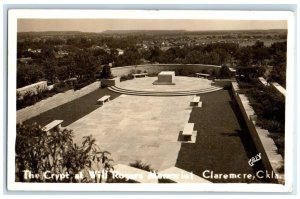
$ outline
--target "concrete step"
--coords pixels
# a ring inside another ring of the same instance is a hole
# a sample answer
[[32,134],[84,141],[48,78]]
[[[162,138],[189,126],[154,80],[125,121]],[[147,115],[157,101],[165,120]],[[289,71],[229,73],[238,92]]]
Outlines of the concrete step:
[[163,92],[147,91],[137,91],[124,89],[114,86],[110,87],[108,87],[108,89],[114,92],[130,95],[149,96],[183,96],[199,94],[211,92],[217,91],[223,89],[218,87],[213,87],[205,89],[196,90],[186,91],[167,91]]
[[122,92],[122,91],[125,92],[129,92],[146,93],[187,93],[204,92],[211,91],[220,90],[223,88],[217,87],[212,87],[204,89],[195,90],[181,91],[159,91],[161,92],[157,91],[141,91],[125,89],[113,86],[109,88],[111,88],[111,89]]
[[144,91],[135,91],[131,90],[121,89],[117,87],[110,87],[109,89],[116,92],[122,93],[143,94],[149,94],[166,95],[188,95],[192,94],[205,93],[215,91],[223,89],[218,87],[212,88],[211,88],[204,90],[186,91],[182,91],[164,92],[158,92],[148,91],[150,92]]
[[220,89],[219,90],[223,88],[213,86],[209,88],[202,89],[196,90],[178,91],[145,91],[133,90],[120,88],[120,87],[113,86],[110,88],[113,88],[120,91],[133,92],[143,92],[147,93],[151,92],[160,93],[180,93],[193,92],[208,91],[216,89]]

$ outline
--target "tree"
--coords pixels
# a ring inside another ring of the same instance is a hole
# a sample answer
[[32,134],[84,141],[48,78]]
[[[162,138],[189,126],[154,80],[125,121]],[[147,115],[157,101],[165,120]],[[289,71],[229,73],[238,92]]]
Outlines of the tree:
[[43,59],[51,59],[55,58],[55,52],[53,46],[48,45],[46,46],[42,49],[41,56]]
[[251,66],[245,67],[247,66],[242,66],[237,68],[237,73],[239,76],[242,75],[244,76],[244,81],[248,82],[252,82],[250,81],[255,80],[255,82],[257,78],[263,76],[266,70],[266,68],[262,66]]
[[229,67],[228,67],[225,65],[223,65],[220,69],[219,71],[218,78],[224,79],[229,78],[233,77],[232,76],[231,72],[230,71]]
[[152,62],[159,62],[160,57],[162,54],[163,53],[158,46],[154,46],[154,47],[150,49],[150,56],[146,59],[149,60]]
[[273,66],[273,67],[270,73],[268,78],[268,82],[276,82],[283,86],[284,87],[286,87],[286,66],[283,64],[279,64],[281,65],[277,65]]
[[54,83],[56,82],[57,78],[57,63],[56,59],[55,59],[47,58],[49,59],[44,59],[42,63],[43,65],[43,70],[45,74],[45,77],[49,82]]
[[25,86],[38,82],[39,80],[44,78],[45,76],[43,69],[40,65],[34,64],[30,65],[28,64],[17,63],[17,88],[19,88]]
[[278,82],[280,84],[284,87],[286,86],[286,48],[287,43],[285,42],[277,42],[273,44],[272,44],[270,48],[270,52],[272,57],[271,65],[272,63],[273,67],[268,78],[268,81]]
[[252,63],[253,52],[251,47],[247,46],[245,47],[243,47],[239,48],[239,49],[236,54],[236,59],[238,60],[238,64],[241,66],[250,66]]
[[108,65],[104,65],[100,75],[100,78],[106,79],[110,79],[114,77],[113,76],[111,72],[111,67]]
[[[106,170],[112,167],[109,161],[113,161],[109,158],[110,153],[106,151],[101,151],[99,147],[96,145],[95,140],[92,136],[83,137],[82,145],[80,146],[73,142],[73,134],[72,130],[62,129],[57,128],[50,132],[45,132],[41,127],[36,124],[32,125],[27,125],[17,124],[16,147],[15,149],[16,153],[16,181],[23,182],[56,182],[59,180],[53,179],[45,179],[42,173],[48,171],[54,174],[61,174],[66,172],[70,174],[70,178],[64,180],[63,182],[96,182],[97,179],[91,179],[89,175],[85,173],[87,170],[92,171],[101,171],[102,169]],[[39,177],[32,179],[27,178],[23,171],[29,171],[35,174],[39,174]],[[74,175],[80,172],[82,172],[84,177],[83,179],[75,179]]]
[[98,64],[100,64],[98,59],[92,55],[88,52],[83,52],[81,51],[76,54],[74,58],[76,70],[76,75],[78,75],[80,79],[85,80],[94,80],[96,75],[96,69]]
[[270,56],[269,52],[267,48],[267,47],[264,46],[264,42],[259,41],[255,41],[257,42],[252,46],[253,58],[254,65],[255,64],[262,64],[262,63],[264,60],[269,58]]

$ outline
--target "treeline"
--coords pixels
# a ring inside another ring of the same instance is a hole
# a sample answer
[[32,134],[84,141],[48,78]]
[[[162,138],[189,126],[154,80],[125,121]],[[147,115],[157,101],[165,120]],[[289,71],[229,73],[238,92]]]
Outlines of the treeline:
[[198,46],[190,47],[172,47],[165,51],[161,50],[160,48],[156,46],[152,48],[146,53],[144,55],[146,59],[152,62],[166,63],[191,64],[207,64],[220,65],[228,63],[233,60],[233,55],[237,52],[239,48],[238,44],[230,43],[219,43],[221,44],[215,43],[217,44],[210,44]]
[[[143,36],[111,37],[95,37],[90,38],[82,36],[65,38],[59,37],[52,37],[45,40],[35,40],[26,38],[18,42],[17,58],[32,57],[25,62],[19,60],[17,66],[17,88],[22,87],[36,82],[42,80],[47,80],[50,84],[76,77],[80,83],[93,81],[98,77],[103,65],[113,62],[113,67],[131,65],[135,65],[145,63],[165,63],[188,64],[197,64],[228,65],[232,67],[243,67],[255,65],[273,65],[274,67],[269,77],[283,85],[285,81],[286,53],[286,42],[281,42],[275,43],[267,48],[262,41],[258,41],[252,46],[241,47],[235,43],[217,43],[195,46],[181,46],[163,47],[159,45],[154,45],[144,48],[138,45],[143,41]],[[29,51],[27,49],[40,49],[40,53]],[[123,50],[123,54],[118,52],[119,48]]]

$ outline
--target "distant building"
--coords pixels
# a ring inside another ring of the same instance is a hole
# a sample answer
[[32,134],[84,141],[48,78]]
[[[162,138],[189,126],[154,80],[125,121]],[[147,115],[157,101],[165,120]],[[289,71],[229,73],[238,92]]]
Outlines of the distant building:
[[34,42],[39,42],[43,39],[37,37],[31,40]]
[[42,52],[42,49],[36,49],[34,50],[30,48],[26,51],[36,54],[38,54]]
[[61,58],[67,56],[69,53],[68,52],[63,50],[59,50],[59,52],[58,50],[55,56],[57,58]]
[[124,50],[123,50],[119,48],[116,49],[118,53],[118,55],[123,55],[124,54]]
[[103,50],[107,53],[111,53],[111,51],[109,47],[105,44],[101,46],[95,45],[92,46],[91,49],[96,50]]
[[163,51],[166,51],[171,48],[168,46],[166,46],[164,47],[159,48]]
[[143,58],[141,59],[140,60],[141,64],[149,64],[150,62],[150,61]]
[[16,60],[20,62],[23,63],[29,63],[27,62],[34,60],[30,57],[26,57],[24,58],[20,58]]
[[148,46],[145,44],[143,44],[143,48],[146,49],[148,49]]

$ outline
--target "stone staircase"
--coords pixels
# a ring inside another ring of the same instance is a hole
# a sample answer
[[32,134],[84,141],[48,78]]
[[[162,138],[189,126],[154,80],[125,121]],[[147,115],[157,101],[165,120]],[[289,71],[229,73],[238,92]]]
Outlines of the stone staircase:
[[132,90],[120,88],[116,86],[110,86],[112,87],[108,87],[108,89],[114,92],[124,94],[130,95],[145,96],[184,96],[200,94],[212,92],[221,90],[224,88],[213,86],[209,88],[201,89],[197,90],[181,91],[160,91],[162,92],[156,91],[144,91]]

